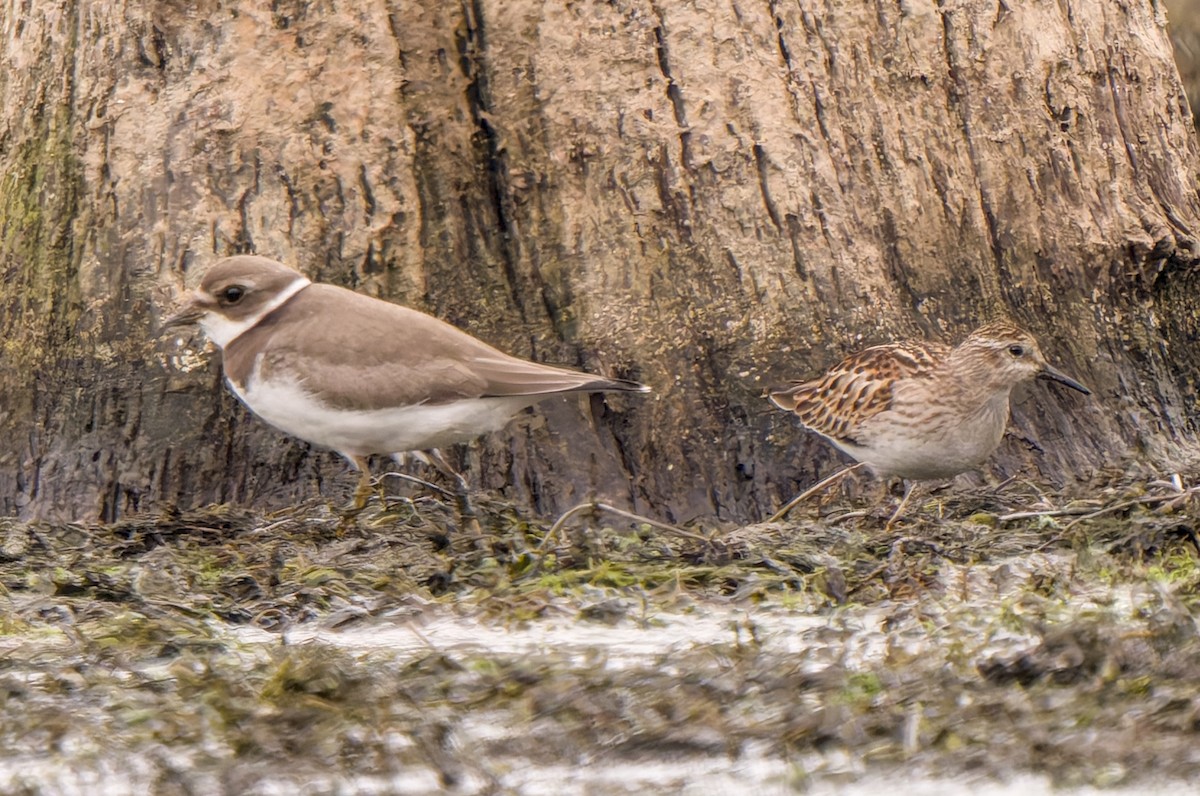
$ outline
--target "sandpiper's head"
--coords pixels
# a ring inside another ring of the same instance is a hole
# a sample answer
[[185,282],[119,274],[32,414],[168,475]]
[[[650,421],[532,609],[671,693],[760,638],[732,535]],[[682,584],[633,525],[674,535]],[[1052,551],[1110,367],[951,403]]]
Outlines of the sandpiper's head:
[[310,280],[292,268],[264,257],[249,255],[240,255],[220,260],[206,272],[199,286],[188,294],[179,310],[163,323],[162,331],[184,325],[199,324],[214,343],[222,348],[259,322],[263,318],[309,284]]
[[966,378],[978,378],[998,390],[1008,388],[1033,378],[1042,378],[1055,381],[1086,394],[1090,394],[1090,390],[1051,366],[1046,360],[1033,336],[1026,331],[1007,321],[997,321],[978,328],[961,344],[955,349],[954,356],[969,373]]

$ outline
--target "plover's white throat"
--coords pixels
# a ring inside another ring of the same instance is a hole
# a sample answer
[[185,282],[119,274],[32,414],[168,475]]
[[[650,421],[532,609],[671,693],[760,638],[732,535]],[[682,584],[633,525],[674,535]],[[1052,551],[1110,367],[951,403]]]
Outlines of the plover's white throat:
[[327,284],[314,283],[290,267],[263,257],[243,255],[224,259],[211,267],[177,313],[164,322],[164,329],[197,322],[212,341],[222,349],[225,377],[232,390],[256,415],[287,434],[340,452],[361,471],[358,498],[363,501],[370,482],[365,458],[373,454],[397,454],[434,449],[500,429],[518,411],[551,396],[565,392],[649,391],[634,381],[607,378],[514,358],[450,325],[424,313]]

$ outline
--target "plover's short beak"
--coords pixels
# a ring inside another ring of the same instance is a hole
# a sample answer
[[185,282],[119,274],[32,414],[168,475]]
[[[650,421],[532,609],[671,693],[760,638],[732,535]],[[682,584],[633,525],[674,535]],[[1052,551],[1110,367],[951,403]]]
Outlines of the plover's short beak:
[[1086,395],[1090,395],[1091,391],[1083,385],[1047,364],[1038,375],[1039,378],[1055,381],[1080,392]]
[[163,321],[159,331],[160,336],[174,328],[196,324],[205,315],[205,310],[197,301],[194,296],[189,295],[188,299],[178,311]]

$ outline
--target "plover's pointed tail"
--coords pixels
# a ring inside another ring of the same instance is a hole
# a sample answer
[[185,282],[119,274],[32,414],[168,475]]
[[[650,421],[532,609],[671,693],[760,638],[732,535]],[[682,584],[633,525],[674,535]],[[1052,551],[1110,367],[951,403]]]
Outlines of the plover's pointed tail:
[[475,358],[469,364],[473,374],[485,382],[483,397],[531,396],[567,392],[603,392],[608,391],[649,392],[648,386],[629,380],[607,378],[584,372],[504,356],[494,358]]
[[631,380],[611,378],[601,378],[597,377],[579,387],[571,389],[578,391],[599,392],[618,391],[647,393],[652,391],[649,386]]

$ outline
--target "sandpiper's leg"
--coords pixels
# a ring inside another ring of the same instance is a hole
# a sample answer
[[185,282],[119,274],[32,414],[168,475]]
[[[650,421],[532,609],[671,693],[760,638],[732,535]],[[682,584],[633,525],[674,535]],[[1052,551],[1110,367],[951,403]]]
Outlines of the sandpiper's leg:
[[462,526],[475,535],[479,535],[481,530],[476,512],[470,500],[469,487],[464,476],[451,466],[439,449],[429,449],[424,453],[430,463],[450,479],[454,485],[456,502]]
[[846,467],[823,479],[813,486],[796,496],[764,522],[775,522],[780,521],[797,505],[817,493],[842,480],[845,476],[863,466],[861,462]]
[[891,530],[894,524],[901,515],[907,504],[915,487],[915,482],[910,480],[905,480],[905,491],[901,500],[885,526],[885,532]]

